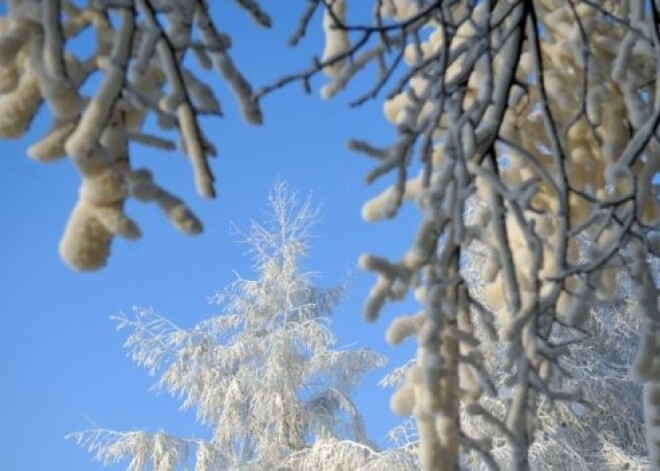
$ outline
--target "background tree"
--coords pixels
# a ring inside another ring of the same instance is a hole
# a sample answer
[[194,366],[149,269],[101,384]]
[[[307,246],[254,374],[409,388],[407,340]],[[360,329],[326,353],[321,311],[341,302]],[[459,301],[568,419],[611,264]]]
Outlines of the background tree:
[[[631,297],[631,279],[620,273],[616,290],[611,301],[601,303],[593,308],[584,330],[578,333],[570,329],[562,329],[557,336],[566,342],[567,354],[562,357],[558,366],[562,370],[564,386],[574,391],[582,391],[580,401],[558,401],[542,400],[537,415],[537,430],[530,451],[530,467],[535,470],[594,470],[649,469],[644,438],[641,388],[627,373],[639,343],[639,319],[635,314],[637,301]],[[510,469],[511,446],[499,436],[498,427],[486,418],[503,414],[510,388],[506,383],[506,365],[500,361],[506,353],[496,334],[496,326],[478,317],[475,327],[475,334],[484,353],[484,363],[492,381],[490,397],[484,397],[479,406],[484,408],[479,415],[463,407],[460,412],[464,430],[477,440],[490,441],[495,468]],[[483,268],[488,256],[487,247],[474,243],[460,272],[469,283],[474,303],[481,303],[479,309],[490,310],[484,299],[485,286]],[[401,447],[413,451],[420,445],[412,417],[408,417],[390,433],[390,437]],[[382,386],[399,388],[413,371],[414,359],[389,372],[381,382]],[[479,470],[488,469],[488,464],[476,453],[460,455],[460,469]],[[652,264],[657,274],[657,259],[653,259]]]
[[282,182],[274,186],[269,200],[270,218],[265,224],[253,222],[246,237],[258,276],[255,280],[239,277],[228,289],[218,293],[213,298],[222,308],[222,314],[203,321],[190,329],[183,329],[149,309],[136,309],[134,317],[122,315],[115,317],[119,327],[131,330],[125,345],[133,360],[154,375],[159,375],[158,387],[183,398],[183,408],[195,408],[198,422],[213,430],[210,439],[182,439],[163,432],[149,433],[144,431],[122,432],[100,429],[73,434],[74,438],[106,465],[128,458],[130,471],[148,469],[167,471],[192,460],[196,470],[245,469],[257,470],[354,469],[373,461],[397,463],[395,454],[381,455],[368,443],[360,416],[349,395],[349,389],[356,384],[362,374],[384,365],[385,358],[369,350],[332,349],[336,340],[329,328],[329,315],[342,293],[342,288],[318,288],[311,284],[311,274],[302,272],[299,265],[309,247],[309,230],[317,214],[309,199],[298,203],[295,194]]
[[[564,327],[556,328],[556,339],[564,343],[567,353],[560,358],[557,366],[563,374],[554,381],[570,391],[580,391],[581,395],[577,401],[552,401],[544,398],[540,401],[534,442],[530,449],[530,468],[540,470],[563,469],[592,470],[646,469],[648,463],[644,439],[641,388],[628,374],[629,367],[635,355],[639,341],[639,319],[636,315],[637,301],[630,296],[633,288],[629,277],[620,272],[612,299],[594,304],[589,313],[589,318],[580,332]],[[485,362],[498,394],[483,401],[481,405],[492,415],[503,414],[510,388],[506,383],[506,365],[498,360],[506,354],[492,327],[478,322],[475,328],[485,356]],[[483,268],[488,253],[482,245],[474,244],[471,248],[462,272],[470,284],[470,291],[473,299],[484,303],[485,287]],[[471,435],[480,437],[497,436],[497,430],[479,415],[473,417],[468,410],[462,410],[462,418]],[[493,453],[501,469],[511,467],[509,445],[500,438],[493,442]],[[470,455],[465,462],[469,469],[481,469],[478,457]],[[653,260],[655,273],[658,260]],[[581,252],[586,252],[588,247],[582,247]]]

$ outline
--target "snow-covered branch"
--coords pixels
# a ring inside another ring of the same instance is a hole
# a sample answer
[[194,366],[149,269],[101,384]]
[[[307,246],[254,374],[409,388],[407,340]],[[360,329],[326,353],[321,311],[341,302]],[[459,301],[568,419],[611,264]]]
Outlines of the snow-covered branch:
[[[660,49],[657,4],[640,0],[591,2],[584,0],[486,1],[378,0],[369,20],[351,19],[351,2],[323,1],[326,50],[306,71],[288,76],[261,91],[262,95],[293,81],[307,82],[321,72],[329,78],[321,93],[326,99],[345,89],[363,68],[377,72],[373,88],[354,102],[361,103],[388,89],[383,109],[397,134],[392,144],[383,147],[355,139],[349,146],[376,162],[366,179],[370,183],[390,177],[392,185],[364,205],[363,216],[369,222],[395,218],[403,204],[414,204],[420,211],[419,229],[411,235],[411,248],[396,261],[370,254],[360,257],[361,266],[378,276],[365,304],[365,317],[375,319],[389,302],[399,300],[413,290],[422,307],[421,313],[396,319],[387,334],[395,344],[410,336],[418,339],[418,359],[393,399],[394,410],[417,417],[420,457],[424,470],[458,469],[462,446],[466,452],[477,452],[484,464],[508,463],[503,469],[528,470],[534,460],[544,403],[582,401],[566,380],[564,358],[590,334],[594,309],[611,300],[621,275],[629,272],[639,283],[642,319],[649,334],[643,341],[636,368],[647,387],[647,438],[653,466],[658,467],[656,450],[655,357],[656,280],[641,269],[657,248],[660,213],[657,180],[660,158],[658,134]],[[485,364],[484,341],[475,328],[482,320],[498,329],[502,382]],[[487,417],[499,439],[488,443],[468,434],[461,407]],[[475,244],[483,248],[483,285],[480,298],[463,267],[473,256]],[[501,408],[484,415],[481,403],[491,401],[484,392],[488,383],[497,385],[496,397],[504,400]],[[555,336],[563,329],[577,336],[559,341]]]
[[[140,228],[123,212],[127,198],[156,203],[181,233],[192,234],[200,233],[203,226],[182,201],[154,183],[149,171],[132,167],[130,140],[170,151],[173,145],[157,136],[148,137],[153,130],[144,128],[146,116],[154,114],[162,131],[176,130],[181,140],[181,150],[190,159],[198,193],[204,197],[213,197],[215,192],[208,158],[216,153],[201,127],[200,117],[206,114],[220,114],[220,105],[211,88],[203,82],[186,63],[188,51],[204,66],[214,67],[235,93],[246,121],[257,124],[261,122],[261,112],[249,84],[234,64],[229,53],[231,38],[217,29],[210,17],[209,6],[205,0],[176,1],[166,0],[90,1],[85,7],[67,0],[18,0],[9,2],[7,14],[0,21],[0,137],[15,138],[24,134],[41,105],[45,104],[52,119],[51,130],[28,150],[29,156],[40,161],[49,161],[68,156],[80,174],[82,182],[79,196],[60,244],[60,254],[66,263],[78,270],[95,270],[106,264],[113,237],[140,238]],[[97,41],[91,57],[80,57],[80,50],[69,45],[73,37],[93,30]],[[236,1],[261,26],[270,26],[270,19],[256,1]],[[81,87],[91,75],[99,74],[100,81],[89,97],[81,95]]]

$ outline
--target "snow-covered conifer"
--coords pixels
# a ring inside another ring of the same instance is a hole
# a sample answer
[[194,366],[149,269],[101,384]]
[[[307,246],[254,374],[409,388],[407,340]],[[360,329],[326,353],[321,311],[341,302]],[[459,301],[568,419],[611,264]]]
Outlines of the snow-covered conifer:
[[[240,277],[226,289],[215,294],[212,299],[221,307],[221,313],[188,329],[179,327],[150,309],[136,309],[133,315],[115,316],[119,328],[130,330],[125,346],[133,361],[159,377],[158,387],[183,399],[183,407],[195,409],[197,420],[210,430],[206,439],[184,439],[163,432],[151,433],[144,431],[120,432],[98,429],[72,434],[74,438],[105,465],[126,459],[130,471],[154,470],[173,471],[179,465],[194,463],[194,470],[312,470],[383,469],[398,470],[399,454],[378,451],[367,440],[361,417],[349,394],[363,374],[384,365],[384,358],[372,351],[336,348],[329,317],[342,293],[342,288],[320,288],[312,285],[311,274],[301,271],[300,262],[309,249],[309,231],[317,212],[309,199],[298,201],[295,194],[282,182],[274,186],[270,199],[270,219],[263,224],[254,222],[244,237],[250,248],[257,276],[253,279]],[[376,466],[376,462],[393,463],[389,468]]]

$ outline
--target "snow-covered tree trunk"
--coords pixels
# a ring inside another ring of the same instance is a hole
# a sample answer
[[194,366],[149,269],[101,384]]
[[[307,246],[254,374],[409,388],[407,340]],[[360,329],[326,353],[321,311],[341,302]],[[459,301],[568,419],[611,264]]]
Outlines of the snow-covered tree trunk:
[[633,367],[633,373],[637,379],[644,383],[643,401],[644,409],[644,421],[650,466],[652,470],[660,469],[660,315],[658,291],[652,272],[646,260],[642,258],[646,252],[639,246],[632,270],[632,276],[638,300],[638,315],[642,320],[640,324],[642,329],[640,333],[641,345]]
[[653,381],[647,381],[644,386],[644,398],[645,420],[647,439],[647,444],[649,452],[649,460],[651,465],[651,469],[660,469],[660,439],[659,435],[660,425],[660,381],[657,380]]

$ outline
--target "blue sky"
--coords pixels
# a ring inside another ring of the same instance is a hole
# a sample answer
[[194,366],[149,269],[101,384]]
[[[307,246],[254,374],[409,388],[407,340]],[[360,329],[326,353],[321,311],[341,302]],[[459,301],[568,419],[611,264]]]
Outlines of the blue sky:
[[[208,134],[220,151],[212,166],[217,179],[218,199],[204,202],[195,195],[192,175],[186,159],[178,153],[164,153],[137,147],[133,149],[133,165],[151,167],[158,182],[185,199],[203,220],[206,232],[198,237],[185,237],[176,232],[154,206],[129,203],[128,212],[140,223],[144,237],[138,242],[115,241],[109,266],[94,274],[78,274],[66,268],[57,255],[57,244],[77,194],[78,178],[69,161],[43,165],[26,158],[25,149],[47,129],[48,118],[41,113],[27,136],[17,141],[0,141],[0,212],[3,222],[0,237],[0,359],[4,373],[0,393],[0,452],[3,469],[23,471],[101,469],[86,452],[63,438],[65,434],[97,425],[113,429],[163,429],[185,436],[205,432],[194,425],[192,413],[180,413],[177,398],[148,392],[154,380],[130,362],[121,348],[125,333],[116,332],[108,316],[136,305],[150,307],[187,327],[219,311],[207,302],[208,296],[233,280],[233,270],[250,276],[250,261],[230,231],[231,222],[247,229],[250,219],[261,217],[270,184],[280,176],[303,194],[310,191],[323,208],[307,269],[320,272],[318,284],[329,285],[349,280],[349,292],[335,314],[333,326],[341,346],[370,347],[390,357],[392,367],[404,362],[412,353],[412,346],[391,349],[383,341],[384,332],[396,309],[389,308],[379,322],[369,325],[361,318],[361,305],[374,278],[356,268],[357,257],[365,251],[395,256],[403,252],[413,231],[414,217],[409,211],[395,222],[369,226],[360,219],[361,204],[380,187],[367,187],[362,181],[372,162],[345,149],[348,137],[370,138],[385,144],[393,132],[382,116],[380,100],[353,111],[346,106],[350,94],[328,102],[317,97],[322,80],[315,81],[315,96],[306,96],[297,84],[264,99],[265,125],[257,129],[243,123],[225,86],[215,79],[226,118],[205,123]],[[234,34],[234,59],[255,85],[266,84],[284,73],[308,66],[312,52],[320,51],[320,36],[314,29],[299,51],[289,51],[285,43],[302,2],[271,2],[264,3],[273,13],[275,24],[273,31],[263,33],[229,2],[222,3],[223,14],[215,16],[220,27]],[[372,439],[379,442],[398,419],[389,413],[388,392],[375,385],[386,370],[367,377],[356,396]]]

